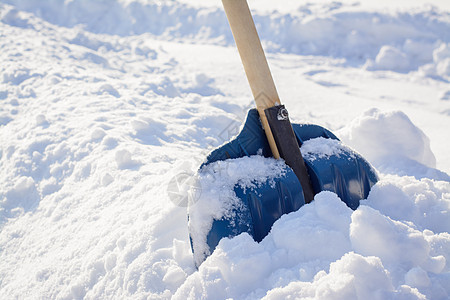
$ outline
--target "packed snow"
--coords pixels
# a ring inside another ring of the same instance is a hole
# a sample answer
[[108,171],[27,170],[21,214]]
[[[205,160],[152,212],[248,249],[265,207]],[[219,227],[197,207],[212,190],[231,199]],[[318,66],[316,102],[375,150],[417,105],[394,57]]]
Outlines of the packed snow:
[[[247,233],[221,241],[215,251],[196,269],[189,239],[187,198],[197,197],[188,190],[210,197],[213,206],[231,187],[222,185],[219,178],[209,178],[219,191],[196,189],[193,177],[208,153],[236,135],[253,100],[220,1],[180,0],[164,1],[142,0],[91,1],[79,0],[65,1],[3,0],[0,4],[0,230],[0,295],[6,299],[144,299],[262,299],[448,299],[450,295],[450,135],[450,5],[445,1],[349,1],[249,1],[282,102],[288,107],[292,122],[318,124],[331,130],[344,142],[371,162],[381,178],[357,210],[352,211],[332,192],[320,192],[313,202],[277,220],[267,238],[257,244]],[[237,161],[226,176],[249,178],[256,165]],[[259,160],[260,165],[273,166],[282,174],[281,162]],[[325,151],[336,151],[336,145],[315,142]]]
[[342,142],[337,140],[320,137],[318,138],[311,139],[304,142],[301,148],[302,156],[311,160],[314,160],[318,158],[328,158],[332,156],[340,157],[343,153],[355,157],[356,153],[351,149],[345,146]]

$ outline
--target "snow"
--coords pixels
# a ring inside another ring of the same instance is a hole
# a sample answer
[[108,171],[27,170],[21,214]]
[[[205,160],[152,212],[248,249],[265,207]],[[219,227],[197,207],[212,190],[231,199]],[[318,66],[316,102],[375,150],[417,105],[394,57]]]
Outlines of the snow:
[[[192,178],[208,153],[237,133],[253,101],[220,1],[174,0],[61,1],[5,0],[0,3],[0,279],[0,295],[9,298],[92,299],[106,298],[245,299],[315,298],[324,299],[448,299],[450,294],[450,169],[449,135],[450,121],[450,5],[445,1],[321,1],[309,2],[255,0],[250,2],[281,99],[289,110],[292,121],[323,125],[338,135],[343,144],[316,139],[308,146],[327,155],[345,145],[364,155],[377,170],[381,178],[358,209],[352,212],[334,193],[321,192],[313,202],[277,221],[268,236],[259,244],[246,234],[221,241],[215,251],[196,269],[188,235],[188,210],[203,210],[199,203],[217,204],[235,182],[250,186],[274,170],[282,175],[282,163],[256,157],[227,162],[227,172],[206,173],[210,184],[198,190]],[[187,190],[199,191],[197,204],[187,208]]]
[[[274,225],[268,236],[260,243],[255,243],[248,234],[242,234],[232,239],[223,239],[211,256],[207,258],[195,273],[190,276],[176,292],[175,299],[200,298],[204,295],[214,299],[233,298],[256,298],[277,299],[291,297],[296,298],[341,299],[395,299],[405,297],[413,299],[425,299],[421,291],[433,298],[444,299],[448,293],[448,285],[445,284],[449,268],[448,261],[448,226],[440,223],[440,229],[446,231],[445,237],[415,226],[412,222],[394,220],[371,207],[369,200],[354,212],[343,203],[333,192],[323,192],[315,196],[315,201],[302,207],[299,211],[283,216]],[[432,236],[440,240],[432,244],[428,238]],[[426,276],[427,280],[423,281],[418,279]],[[448,183],[445,188],[447,194],[449,190]]]
[[301,151],[303,156],[308,158],[312,160],[319,158],[325,158],[333,156],[339,157],[342,153],[348,153],[353,156],[354,152],[355,151],[345,146],[341,141],[320,137],[305,141],[302,146]]
[[414,176],[418,178],[433,178],[439,180],[450,180],[448,175],[436,169],[436,159],[430,147],[430,140],[421,129],[414,125],[407,115],[401,111],[396,111],[382,112],[376,108],[367,111],[362,115],[354,119],[350,124],[340,131],[340,136],[346,143],[350,144],[377,167],[377,169],[386,173],[407,175]]

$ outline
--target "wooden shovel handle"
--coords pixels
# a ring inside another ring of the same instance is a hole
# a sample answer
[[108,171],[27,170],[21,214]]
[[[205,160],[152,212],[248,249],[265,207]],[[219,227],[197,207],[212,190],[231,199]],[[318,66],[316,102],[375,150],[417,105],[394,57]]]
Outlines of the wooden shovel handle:
[[246,0],[222,0],[223,5],[240,55],[251,90],[255,100],[257,109],[273,155],[277,160],[280,156],[274,138],[269,126],[264,110],[270,107],[281,104],[278,95],[263,49],[260,42],[253,19]]

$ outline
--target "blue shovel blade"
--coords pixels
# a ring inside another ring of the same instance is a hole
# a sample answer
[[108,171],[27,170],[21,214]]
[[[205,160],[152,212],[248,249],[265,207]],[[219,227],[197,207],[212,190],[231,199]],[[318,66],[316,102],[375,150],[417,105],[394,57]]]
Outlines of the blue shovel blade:
[[[307,153],[303,155],[313,187],[315,194],[325,190],[335,192],[350,208],[355,209],[359,206],[359,200],[367,198],[371,188],[378,180],[376,173],[367,161],[357,153],[341,145],[335,135],[323,127],[309,124],[292,124],[299,145],[323,141],[333,146],[333,142],[339,150],[325,155],[321,153]],[[240,221],[223,219],[213,221],[212,227],[207,236],[207,243],[212,253],[220,240],[225,237],[233,237],[245,232],[249,233],[259,243],[269,232],[274,222],[284,214],[298,210],[305,202],[302,188],[296,176],[291,168],[287,167],[285,176],[278,178],[274,178],[275,184],[267,182],[260,185],[254,189],[244,189],[237,185],[233,189],[245,209],[235,212]],[[248,113],[243,129],[235,139],[210,153],[202,167],[216,161],[260,154],[266,157],[272,156],[266,137],[262,128],[257,110],[252,108]]]

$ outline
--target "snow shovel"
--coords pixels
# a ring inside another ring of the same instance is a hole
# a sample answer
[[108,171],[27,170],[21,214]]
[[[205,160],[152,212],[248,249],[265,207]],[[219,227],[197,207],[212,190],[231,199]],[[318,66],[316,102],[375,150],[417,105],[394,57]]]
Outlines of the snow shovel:
[[[259,243],[269,232],[274,222],[284,214],[297,210],[303,205],[312,201],[315,194],[325,190],[335,192],[350,208],[355,209],[359,206],[359,201],[366,198],[371,188],[378,180],[376,173],[367,161],[354,151],[342,145],[334,134],[320,126],[308,124],[291,124],[286,108],[281,104],[246,0],[222,0],[225,10],[257,107],[249,111],[243,128],[235,139],[210,153],[205,162],[200,168],[199,172],[208,165],[217,161],[256,155],[262,155],[266,157],[282,158],[288,167],[285,175],[260,185],[254,189],[245,189],[238,185],[234,186],[234,192],[242,203],[233,214],[236,219],[224,217],[214,221],[206,237],[198,237],[189,227],[192,247],[198,266],[205,256],[213,252],[220,240],[225,237],[232,237],[244,232],[248,233]],[[318,149],[325,147],[328,151],[310,151],[302,156],[301,147],[304,143],[319,145]],[[205,250],[197,245],[197,240],[205,240],[209,249],[206,253],[195,253]]]

